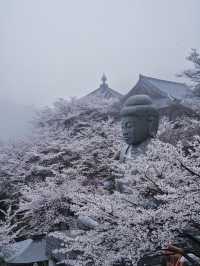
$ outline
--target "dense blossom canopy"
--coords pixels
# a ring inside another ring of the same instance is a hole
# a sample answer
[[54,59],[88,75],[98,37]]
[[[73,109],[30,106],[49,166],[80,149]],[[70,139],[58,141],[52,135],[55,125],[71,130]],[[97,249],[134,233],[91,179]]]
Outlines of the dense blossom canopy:
[[[2,236],[6,234],[9,241],[19,235],[28,235],[36,233],[50,233],[62,239],[65,244],[61,251],[65,255],[65,259],[73,265],[90,265],[86,263],[94,263],[91,265],[111,265],[116,258],[121,257],[131,258],[133,265],[147,252],[153,252],[178,238],[180,231],[191,223],[199,221],[200,207],[199,200],[200,178],[200,137],[195,137],[190,140],[186,151],[181,142],[174,146],[155,138],[149,145],[147,153],[125,163],[120,163],[117,159],[117,154],[122,145],[120,127],[117,115],[110,107],[110,102],[99,102],[94,98],[94,103],[90,103],[73,100],[69,102],[60,99],[53,107],[40,112],[34,122],[35,132],[29,140],[7,146],[2,148],[0,161],[1,167],[1,189],[4,184],[4,193],[1,192],[1,197],[4,202],[0,226],[0,241],[3,245]],[[76,228],[79,217],[90,219],[91,226],[90,230],[81,229],[74,238],[70,238],[65,232],[70,229]],[[5,212],[12,205],[17,212],[13,212],[12,220]],[[171,124],[161,123],[159,135],[163,133]],[[70,259],[69,253],[74,250],[79,252],[75,260]],[[66,229],[58,234],[55,230],[63,229],[62,225]]]

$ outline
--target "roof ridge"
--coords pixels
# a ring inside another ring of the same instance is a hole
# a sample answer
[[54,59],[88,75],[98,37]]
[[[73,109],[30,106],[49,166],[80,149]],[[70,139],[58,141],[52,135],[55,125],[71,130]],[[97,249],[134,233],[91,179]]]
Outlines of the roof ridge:
[[[122,94],[116,90],[109,87],[109,86],[107,87],[106,87],[105,91],[107,91],[113,94],[118,94],[116,95],[122,96]],[[102,89],[100,88],[102,87],[100,87],[96,89],[87,94],[86,96],[88,96],[92,94],[94,94]]]
[[[29,238],[29,239],[24,240],[13,243],[15,244],[12,245],[16,246],[16,251],[15,249],[16,253],[14,251],[13,255],[9,258],[8,257],[8,262],[12,262],[16,257],[21,256],[28,247],[32,244],[33,240]],[[20,247],[20,251],[18,249],[17,251],[17,245],[20,245],[18,244],[23,242],[23,243],[27,243],[27,245],[25,245],[22,247]],[[20,252],[18,253],[17,253],[18,251]]]
[[186,87],[188,86],[184,83],[175,81],[172,81],[161,79],[156,78],[147,76],[140,74],[141,79],[142,78],[151,79],[164,82],[169,83],[173,83],[186,86]]

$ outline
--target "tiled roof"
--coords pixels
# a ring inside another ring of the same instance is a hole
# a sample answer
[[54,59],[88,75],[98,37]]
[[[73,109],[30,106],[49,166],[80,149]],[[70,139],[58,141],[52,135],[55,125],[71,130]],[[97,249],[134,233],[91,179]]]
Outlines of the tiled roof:
[[106,99],[117,98],[115,99],[119,99],[123,96],[120,93],[108,87],[108,86],[106,83],[103,87],[103,83],[99,88],[93,91],[84,97],[98,97]]
[[123,95],[118,92],[110,88],[106,82],[107,79],[104,74],[102,78],[102,82],[99,87],[100,88],[98,88],[85,96],[84,95],[84,99],[86,97],[96,97],[106,99],[112,99],[110,98],[116,99],[120,99],[122,96]]
[[17,242],[13,244],[6,248],[5,252],[3,252],[5,261],[10,264],[23,264],[44,261],[48,260],[48,259],[45,252],[46,252],[46,241],[45,239],[37,240],[28,239],[26,240]]
[[192,92],[186,84],[154,78],[142,75],[140,75],[138,81],[134,87],[121,99],[121,103],[123,104],[130,96],[141,94],[149,95],[153,101],[154,104],[159,108],[170,105],[171,103],[175,101],[182,102],[186,99],[193,97],[193,93]]
[[148,83],[154,87],[160,90],[164,93],[169,97],[173,97],[177,99],[183,99],[188,96],[190,96],[192,92],[191,91],[187,85],[183,83],[181,83],[170,81],[154,78],[141,75],[140,76],[140,80],[144,80],[143,81]]

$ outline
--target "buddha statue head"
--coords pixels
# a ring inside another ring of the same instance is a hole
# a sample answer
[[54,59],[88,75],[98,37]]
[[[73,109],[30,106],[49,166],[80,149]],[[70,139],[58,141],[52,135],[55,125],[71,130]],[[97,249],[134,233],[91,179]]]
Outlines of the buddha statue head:
[[127,99],[121,111],[122,125],[122,131],[124,139],[128,145],[135,145],[140,144],[149,139],[155,137],[158,129],[159,120],[159,116],[158,112],[154,106],[150,97],[146,95],[135,95]]

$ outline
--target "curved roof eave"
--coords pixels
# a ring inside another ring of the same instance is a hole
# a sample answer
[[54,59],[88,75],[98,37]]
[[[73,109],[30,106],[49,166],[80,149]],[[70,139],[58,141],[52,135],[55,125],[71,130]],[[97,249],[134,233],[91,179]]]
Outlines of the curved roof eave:
[[5,261],[10,264],[22,264],[44,261],[48,260],[48,256],[47,258],[45,251],[46,251],[46,241],[45,239],[39,240],[35,240],[29,239],[23,241],[17,242],[10,246],[10,250],[16,249],[16,253],[11,257],[5,258]]

